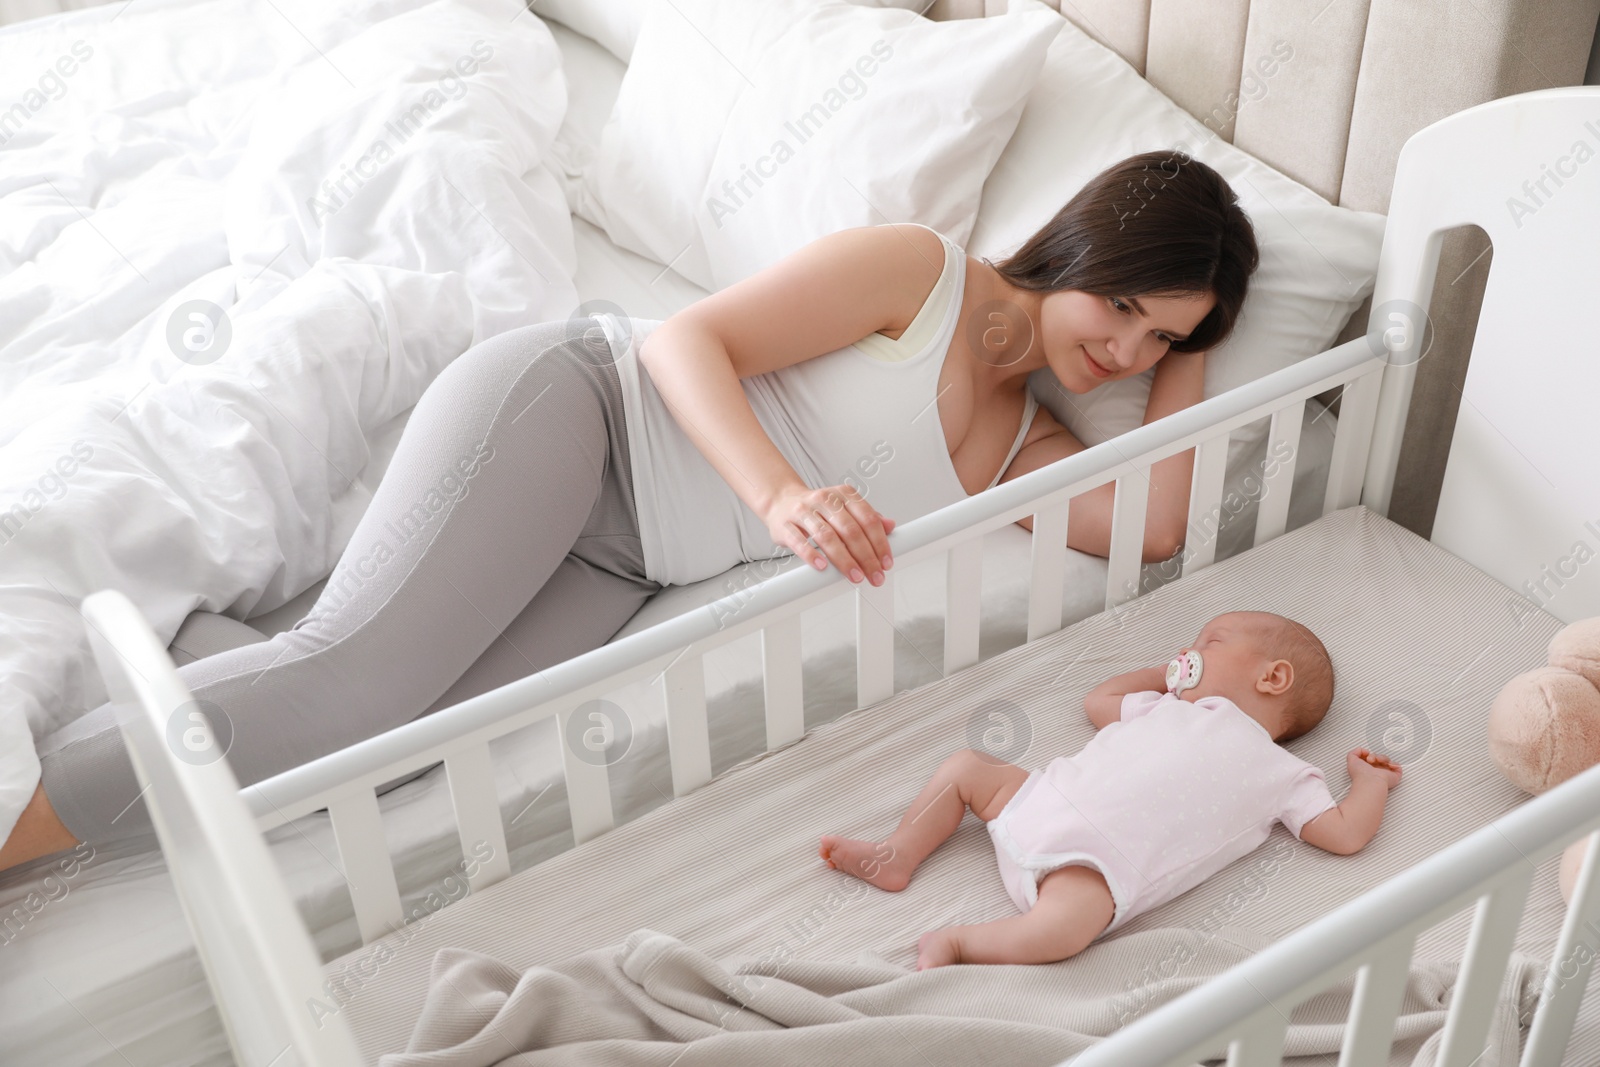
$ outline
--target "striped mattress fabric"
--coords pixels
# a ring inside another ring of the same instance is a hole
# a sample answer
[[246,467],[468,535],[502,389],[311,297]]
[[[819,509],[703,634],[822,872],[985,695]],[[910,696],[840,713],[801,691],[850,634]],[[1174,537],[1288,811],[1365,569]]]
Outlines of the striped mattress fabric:
[[[861,954],[913,969],[918,936],[929,929],[1014,915],[984,825],[971,814],[898,895],[868,889],[818,859],[818,836],[829,832],[879,840],[890,833],[931,773],[956,749],[978,746],[1029,769],[1081,748],[1094,733],[1081,703],[1086,692],[1109,675],[1166,661],[1213,616],[1231,610],[1275,611],[1308,625],[1328,647],[1336,673],[1335,702],[1322,724],[1287,747],[1323,768],[1335,799],[1347,791],[1346,752],[1362,746],[1394,754],[1406,769],[1375,841],[1353,857],[1322,853],[1277,826],[1267,843],[1192,891],[1127,923],[1115,936],[1173,928],[1172,938],[1150,937],[1149,959],[1105,990],[1135,1016],[1141,972],[1158,973],[1188,933],[1276,940],[1529,799],[1503,779],[1487,755],[1484,724],[1491,701],[1507,678],[1540,664],[1559,621],[1470,565],[1361,506],[1341,510],[1130,602],[936,682],[827,722],[785,749],[752,758],[691,793],[329,964],[341,1008],[370,1057],[402,1047],[427,991],[430,962],[440,946],[468,947],[518,967],[563,960],[647,927],[681,939],[718,959],[856,959]],[[1552,858],[1535,876],[1517,947],[1548,960],[1563,914]],[[1421,936],[1419,957],[1459,959],[1470,920],[1467,910]],[[1589,997],[1571,1048],[1600,1050],[1600,1016]]]

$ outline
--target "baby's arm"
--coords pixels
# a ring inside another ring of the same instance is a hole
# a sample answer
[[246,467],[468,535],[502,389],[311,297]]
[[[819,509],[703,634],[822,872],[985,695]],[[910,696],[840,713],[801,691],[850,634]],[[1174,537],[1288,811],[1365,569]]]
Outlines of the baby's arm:
[[1352,785],[1343,801],[1307,822],[1301,829],[1300,839],[1335,854],[1348,855],[1360,850],[1373,839],[1381,822],[1389,791],[1400,783],[1401,773],[1399,766],[1384,760],[1384,766],[1375,766],[1366,759],[1371,753],[1364,749],[1356,749],[1346,755]]
[[1147,691],[1166,692],[1166,663],[1156,666],[1137,669],[1112,677],[1094,688],[1084,699],[1086,714],[1097,729],[1103,729],[1107,725],[1120,720],[1122,699],[1127,693]]

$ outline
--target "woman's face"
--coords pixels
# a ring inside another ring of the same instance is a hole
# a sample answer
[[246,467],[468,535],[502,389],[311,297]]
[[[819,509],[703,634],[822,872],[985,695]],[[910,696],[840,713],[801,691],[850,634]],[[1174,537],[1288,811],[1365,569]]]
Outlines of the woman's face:
[[1103,297],[1076,290],[1062,290],[1046,294],[1040,306],[1040,325],[1044,350],[1050,367],[1065,388],[1074,393],[1086,393],[1103,384],[1143,373],[1166,354],[1170,343],[1187,337],[1214,307],[1214,295]]

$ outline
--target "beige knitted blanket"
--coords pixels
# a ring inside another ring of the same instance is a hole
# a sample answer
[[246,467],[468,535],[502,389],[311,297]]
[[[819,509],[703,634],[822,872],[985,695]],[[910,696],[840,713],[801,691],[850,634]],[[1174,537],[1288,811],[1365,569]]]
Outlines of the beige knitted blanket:
[[[435,955],[428,998],[405,1052],[382,1056],[379,1067],[465,1067],[603,1064],[612,1067],[739,1067],[754,1064],[968,1067],[981,1063],[1049,1066],[1068,1060],[1127,1021],[1237,963],[1270,942],[1236,928],[1211,937],[1189,930],[1156,927],[1092,946],[1072,959],[1044,966],[959,965],[911,972],[867,953],[852,961],[746,960],[727,967],[679,939],[648,929],[635,930],[620,944],[588,951],[562,963],[518,970],[480,953],[447,947]],[[1391,1065],[1432,1067],[1457,970],[1453,963],[1414,962],[1400,1010]],[[1310,1065],[1335,1062],[1353,985],[1350,979],[1296,1009],[1289,1022],[1286,1063]],[[1519,952],[1513,957],[1491,1025],[1488,1045],[1473,1067],[1511,1067],[1518,1059],[1518,1019],[1531,1017],[1545,967]],[[1128,974],[1138,975],[1157,957],[1178,961],[1139,987],[1136,1002],[1116,994]],[[1175,956],[1167,951],[1176,941],[1187,949]]]

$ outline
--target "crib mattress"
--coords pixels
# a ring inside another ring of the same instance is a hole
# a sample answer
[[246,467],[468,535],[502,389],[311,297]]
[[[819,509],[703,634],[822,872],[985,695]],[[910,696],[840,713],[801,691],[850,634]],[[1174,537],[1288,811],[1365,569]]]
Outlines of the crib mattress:
[[[1029,768],[1081,748],[1095,732],[1083,713],[1082,696],[1105,677],[1166,659],[1214,615],[1234,609],[1269,610],[1303,621],[1324,640],[1336,668],[1336,699],[1323,724],[1287,747],[1323,768],[1336,798],[1349,788],[1344,754],[1358,746],[1399,754],[1407,769],[1374,842],[1353,857],[1324,854],[1277,827],[1266,844],[1190,892],[1127,923],[1117,936],[1168,926],[1217,933],[1238,927],[1276,940],[1530,799],[1505,781],[1487,755],[1484,732],[1489,704],[1506,679],[1543,662],[1546,643],[1561,624],[1518,594],[1431,543],[1360,506],[1339,512],[1050,636],[818,727],[786,749],[748,759],[708,785],[329,964],[327,971],[345,993],[344,1011],[369,1058],[402,1048],[426,993],[429,964],[440,946],[467,947],[520,967],[562,960],[645,927],[673,935],[725,962],[780,954],[795,959],[853,959],[866,950],[907,969],[914,967],[918,935],[929,929],[1014,915],[983,824],[969,813],[954,837],[930,858],[904,892],[853,896],[847,909],[825,904],[849,876],[826,868],[815,852],[823,832],[879,839],[890,833],[928,776],[951,751],[973,745],[998,712],[1015,727],[1012,761]],[[1548,960],[1563,914],[1553,857],[1536,872],[1517,947]],[[1459,960],[1470,920],[1468,909],[1418,938],[1418,957]],[[1600,1063],[1600,1020],[1588,996],[1566,1062]]]

